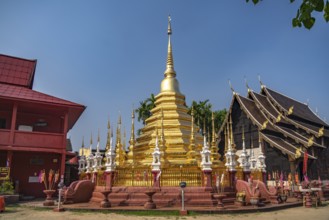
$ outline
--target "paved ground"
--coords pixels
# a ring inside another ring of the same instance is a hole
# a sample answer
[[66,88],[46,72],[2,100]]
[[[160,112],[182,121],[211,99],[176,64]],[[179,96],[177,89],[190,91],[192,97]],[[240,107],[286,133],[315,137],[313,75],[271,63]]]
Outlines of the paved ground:
[[21,220],[30,219],[36,219],[55,220],[63,219],[74,220],[97,219],[108,220],[106,219],[117,220],[153,220],[158,219],[169,220],[174,219],[181,220],[179,219],[190,220],[194,219],[203,220],[210,220],[214,219],[219,220],[241,220],[245,219],[260,220],[286,220],[284,219],[293,220],[329,220],[329,202],[326,202],[323,206],[310,208],[299,207],[267,212],[259,212],[243,214],[203,214],[193,213],[189,216],[178,216],[171,212],[168,213],[164,212],[159,213],[146,211],[143,213],[130,212],[126,211],[118,213],[113,213],[114,211],[109,210],[108,212],[92,211],[67,211],[59,213],[51,210],[33,206],[27,204],[23,204],[12,206],[7,206],[6,211],[0,214],[0,219],[17,219]]

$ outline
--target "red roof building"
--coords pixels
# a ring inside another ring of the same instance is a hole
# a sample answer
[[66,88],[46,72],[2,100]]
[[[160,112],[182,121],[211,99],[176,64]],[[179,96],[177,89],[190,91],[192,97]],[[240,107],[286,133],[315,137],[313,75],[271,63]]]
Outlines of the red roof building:
[[61,175],[64,175],[66,157],[74,154],[67,151],[67,133],[74,125],[84,110],[85,106],[36,91],[32,90],[37,61],[24,59],[0,54],[0,167],[10,166],[10,177],[12,181],[19,185],[19,191],[24,194],[38,196],[42,195],[42,190],[44,186],[37,181],[37,176],[42,168],[47,172],[51,169],[60,171]]

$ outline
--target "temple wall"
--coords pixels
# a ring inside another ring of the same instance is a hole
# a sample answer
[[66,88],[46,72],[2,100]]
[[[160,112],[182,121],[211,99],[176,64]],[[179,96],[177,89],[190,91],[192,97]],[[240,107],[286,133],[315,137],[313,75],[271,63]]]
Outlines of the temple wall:
[[266,143],[264,148],[266,157],[265,161],[266,165],[266,168],[267,172],[274,172],[279,171],[280,174],[282,172],[287,174],[290,173],[290,168],[289,161],[287,155],[282,154],[282,152],[273,147],[269,146],[270,145]]

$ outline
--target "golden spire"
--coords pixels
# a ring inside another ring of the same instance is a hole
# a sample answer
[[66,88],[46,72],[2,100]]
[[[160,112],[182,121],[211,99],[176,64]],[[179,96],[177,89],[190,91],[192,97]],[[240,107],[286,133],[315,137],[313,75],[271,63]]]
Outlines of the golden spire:
[[111,135],[111,129],[110,122],[110,118],[108,118],[108,122],[107,127],[108,128],[107,139],[106,145],[105,152],[108,152],[110,150],[111,146],[110,147]]
[[192,105],[191,113],[191,117],[192,115],[191,120],[191,136],[190,140],[191,144],[194,144],[195,140],[194,131],[194,109]]
[[134,127],[134,119],[135,117],[134,110],[132,110],[132,117],[131,115],[132,119],[131,130],[131,135],[129,143],[130,145],[134,145],[135,144],[135,140]]
[[100,132],[98,128],[98,133],[97,142],[100,142]]
[[83,156],[84,156],[84,146],[85,148],[84,143],[84,137],[83,135],[82,142],[81,151],[80,155]]
[[100,145],[99,147],[100,143],[100,132],[98,128],[98,131],[97,142],[96,149],[97,153],[99,153],[99,149]]
[[218,167],[221,162],[219,160],[220,156],[221,156],[218,151],[218,146],[216,146],[216,140],[215,125],[215,121],[214,112],[212,112],[212,133],[211,150],[211,155],[212,167]]
[[124,125],[124,129],[123,142],[123,151],[126,152],[126,130]]
[[168,48],[167,61],[166,70],[164,74],[165,74],[165,77],[175,77],[176,75],[176,73],[174,69],[174,64],[172,51],[171,40],[172,29],[171,28],[171,18],[169,14],[168,19]]
[[162,81],[161,84],[161,92],[173,92],[180,93],[179,88],[179,83],[177,79],[176,78],[176,73],[174,69],[173,52],[172,53],[171,36],[172,32],[171,25],[171,19],[169,15],[168,17],[168,49],[167,56],[166,69],[164,73],[165,77]]
[[93,155],[92,154],[92,144],[93,142],[92,137],[92,133],[91,131],[90,143],[89,152],[89,156]]
[[214,145],[216,141],[215,140],[215,125],[214,120],[215,122],[214,113],[213,111],[212,113],[212,145]]
[[189,159],[189,163],[196,163],[195,156],[196,156],[195,147],[195,142],[194,125],[194,109],[192,105],[191,114],[191,134],[189,148],[187,149],[189,149],[187,153],[187,158]]
[[244,141],[245,140],[244,127],[243,125],[242,130],[242,140]]
[[117,129],[116,136],[117,142],[116,140],[117,144],[121,144],[121,115],[120,113],[118,120]]

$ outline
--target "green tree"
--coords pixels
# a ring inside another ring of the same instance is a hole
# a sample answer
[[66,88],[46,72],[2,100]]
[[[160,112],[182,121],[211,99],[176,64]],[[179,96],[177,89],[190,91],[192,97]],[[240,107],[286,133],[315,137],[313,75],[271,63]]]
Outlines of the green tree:
[[154,94],[151,94],[151,96],[143,101],[140,101],[140,105],[135,111],[137,114],[137,119],[140,123],[141,120],[144,126],[145,124],[145,120],[151,116],[151,108],[152,110],[155,106],[155,102],[156,100]]
[[[202,101],[196,102],[197,101],[192,101],[191,107],[189,107],[189,112],[187,113],[191,114],[191,110],[193,106],[194,112],[194,116],[196,125],[198,125],[200,129],[200,133],[207,132],[205,133],[209,133],[211,139],[212,133],[212,104],[208,102],[210,101],[208,100],[204,100],[206,101]],[[220,110],[214,111],[214,121],[215,133],[217,133],[223,122],[225,118],[227,112],[226,109],[222,109],[224,110]],[[204,127],[205,127],[205,131],[204,132]]]
[[206,131],[207,131],[209,126],[211,127],[211,114],[212,104],[208,102],[210,101],[208,99],[204,101],[195,102],[197,101],[192,101],[191,107],[189,107],[189,112],[187,113],[191,114],[191,110],[193,106],[194,112],[194,120],[196,124],[196,125],[200,126],[199,127],[202,134],[204,132],[203,128],[206,127]]
[[[314,24],[316,19],[312,16],[314,12],[323,13],[323,17],[327,23],[329,20],[329,4],[328,0],[326,0],[326,4],[324,0],[303,0],[297,11],[296,17],[292,19],[292,26],[295,27],[300,27],[304,26],[305,28],[310,29],[312,28]],[[252,0],[252,2],[256,5],[262,0]],[[295,2],[295,0],[290,0],[291,3]],[[246,2],[250,2],[250,0],[246,0]]]
[[[211,137],[212,133],[212,105],[207,98],[207,100],[201,101],[195,102],[197,101],[192,101],[191,107],[188,107],[189,109],[188,113],[191,114],[192,105],[194,109],[194,120],[196,124],[200,129],[200,133],[204,133],[204,125],[205,127],[205,132],[210,134]],[[144,126],[146,119],[152,116],[151,111],[155,106],[155,102],[156,100],[154,94],[151,94],[151,96],[143,101],[140,101],[140,105],[135,111],[137,114],[137,119],[140,123],[141,120]],[[227,112],[226,109],[214,111],[214,122],[215,132],[217,133],[225,118]],[[139,129],[137,132],[138,135],[140,135],[141,130]]]

